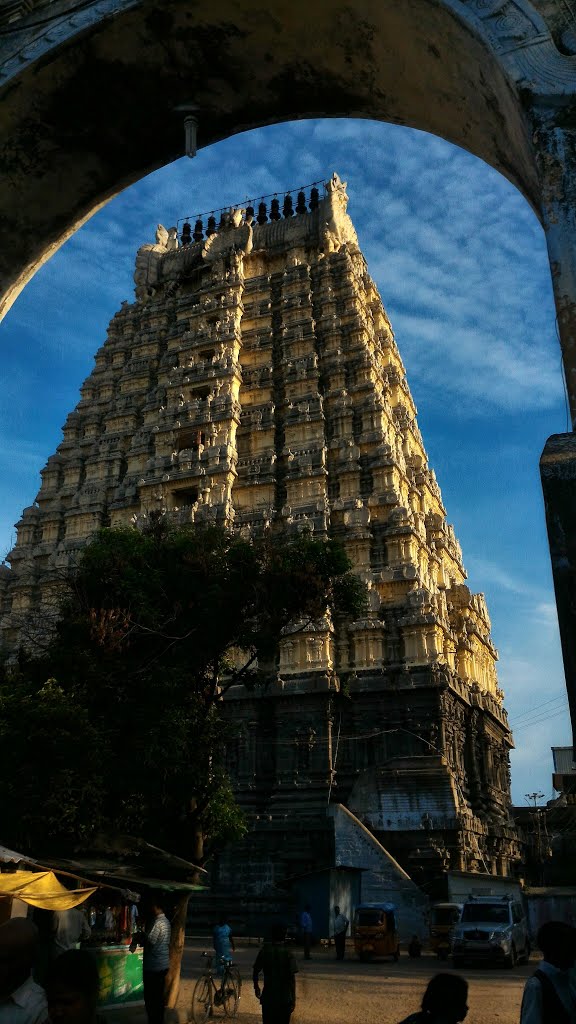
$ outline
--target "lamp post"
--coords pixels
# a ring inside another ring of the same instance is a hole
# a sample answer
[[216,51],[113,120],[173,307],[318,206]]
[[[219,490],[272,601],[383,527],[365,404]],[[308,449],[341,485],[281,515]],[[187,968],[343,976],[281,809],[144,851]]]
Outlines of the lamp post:
[[544,798],[544,794],[540,792],[534,792],[530,794],[524,794],[527,801],[533,805],[534,810],[530,812],[533,820],[534,850],[538,884],[543,885],[543,870],[544,860],[542,818],[545,826],[545,810],[537,806],[537,801]]

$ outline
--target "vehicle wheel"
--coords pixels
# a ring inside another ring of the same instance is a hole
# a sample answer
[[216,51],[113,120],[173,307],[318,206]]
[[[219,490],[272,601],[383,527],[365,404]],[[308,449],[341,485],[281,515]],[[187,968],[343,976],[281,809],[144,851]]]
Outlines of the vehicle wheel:
[[517,957],[516,948],[512,944],[510,954],[505,959],[504,963],[507,968],[512,969],[516,966],[517,962]]
[[240,996],[240,990],[237,980],[231,971],[225,973],[222,984],[222,994],[221,1005],[226,1016],[233,1017],[237,1016]]
[[202,977],[197,980],[193,991],[191,1007],[191,1021],[195,1024],[204,1024],[208,1019],[211,1013],[211,982],[207,977]]
[[464,958],[460,957],[453,957],[452,962],[453,968],[456,969],[462,969],[464,966]]
[[371,959],[370,954],[364,952],[360,952],[358,955],[361,962],[365,963],[370,961],[369,960]]

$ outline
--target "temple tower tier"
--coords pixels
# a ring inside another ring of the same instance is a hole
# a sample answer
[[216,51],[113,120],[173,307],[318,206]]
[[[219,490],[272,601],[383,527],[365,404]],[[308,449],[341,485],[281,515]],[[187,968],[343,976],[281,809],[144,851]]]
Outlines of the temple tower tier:
[[243,847],[218,862],[219,885],[258,896],[308,871],[333,868],[343,856],[342,835],[364,828],[376,845],[419,885],[452,870],[509,876],[520,852],[510,817],[509,751],[512,741],[496,673],[496,655],[484,596],[469,590],[460,547],[448,520],[435,474],[429,466],[405,372],[388,317],[364,259],[347,208],[346,186],[335,173],[324,187],[187,222],[179,229],[158,226],[155,243],[143,245],[136,254],[136,301],[116,313],[55,454],[48,459],[37,498],[17,523],[17,543],[0,575],[1,639],[4,649],[33,644],[35,633],[58,614],[58,578],[98,528],[138,523],[160,509],[180,524],[217,523],[252,536],[268,528],[340,539],[370,594],[366,616],[356,621],[321,621],[287,633],[281,644],[276,675],[265,693],[230,690],[225,707],[239,727],[228,765],[252,830]]

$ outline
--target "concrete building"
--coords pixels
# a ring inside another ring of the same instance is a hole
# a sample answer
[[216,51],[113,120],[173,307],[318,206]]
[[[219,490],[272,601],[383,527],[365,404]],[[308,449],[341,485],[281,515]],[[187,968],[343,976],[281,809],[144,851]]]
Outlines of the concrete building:
[[238,687],[229,692],[227,706],[239,733],[229,752],[229,767],[252,829],[241,850],[217,864],[218,886],[260,898],[315,870],[364,868],[370,895],[403,885],[418,904],[417,882],[429,885],[452,871],[508,876],[520,852],[510,816],[509,751],[512,741],[496,673],[496,658],[484,596],[468,589],[460,547],[448,521],[436,477],[428,463],[404,369],[388,317],[369,273],[347,210],[346,187],[335,173],[322,189],[261,203],[167,231],[159,225],[155,243],[141,246],[136,257],[136,301],[117,312],[56,453],[47,461],[39,494],[18,523],[18,540],[0,580],[3,612],[0,628],[5,648],[33,642],[35,623],[43,629],[56,608],[60,574],[99,526],[136,524],[160,509],[178,523],[218,523],[250,535],[281,524],[287,534],[307,531],[340,539],[369,590],[369,611],[358,621],[295,624],[281,644],[276,676],[266,692],[255,694]]

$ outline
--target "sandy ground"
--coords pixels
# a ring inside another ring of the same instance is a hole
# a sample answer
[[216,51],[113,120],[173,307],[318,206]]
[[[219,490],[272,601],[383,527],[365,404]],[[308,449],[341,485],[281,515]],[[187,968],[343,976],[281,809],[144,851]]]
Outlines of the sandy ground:
[[[430,977],[444,968],[432,955],[413,962],[404,955],[397,964],[385,961],[363,964],[356,960],[351,951],[350,958],[341,963],[335,960],[333,950],[315,950],[312,961],[304,962],[301,950],[294,949],[299,969],[297,988],[297,1007],[292,1019],[293,1024],[326,1024],[333,1021],[341,1024],[395,1024],[419,1008],[422,994]],[[463,972],[470,984],[468,1024],[518,1024],[522,992],[525,980],[537,968],[534,960],[530,965],[510,970],[485,966],[469,967]],[[251,982],[251,969],[258,946],[239,945],[235,959],[240,968],[244,982],[238,1018],[239,1024],[259,1024],[261,1017]],[[186,1021],[193,984],[201,971],[201,945],[194,943],[185,951],[180,1006],[180,1020]],[[223,1024],[226,1018],[218,1011],[215,1018]]]

